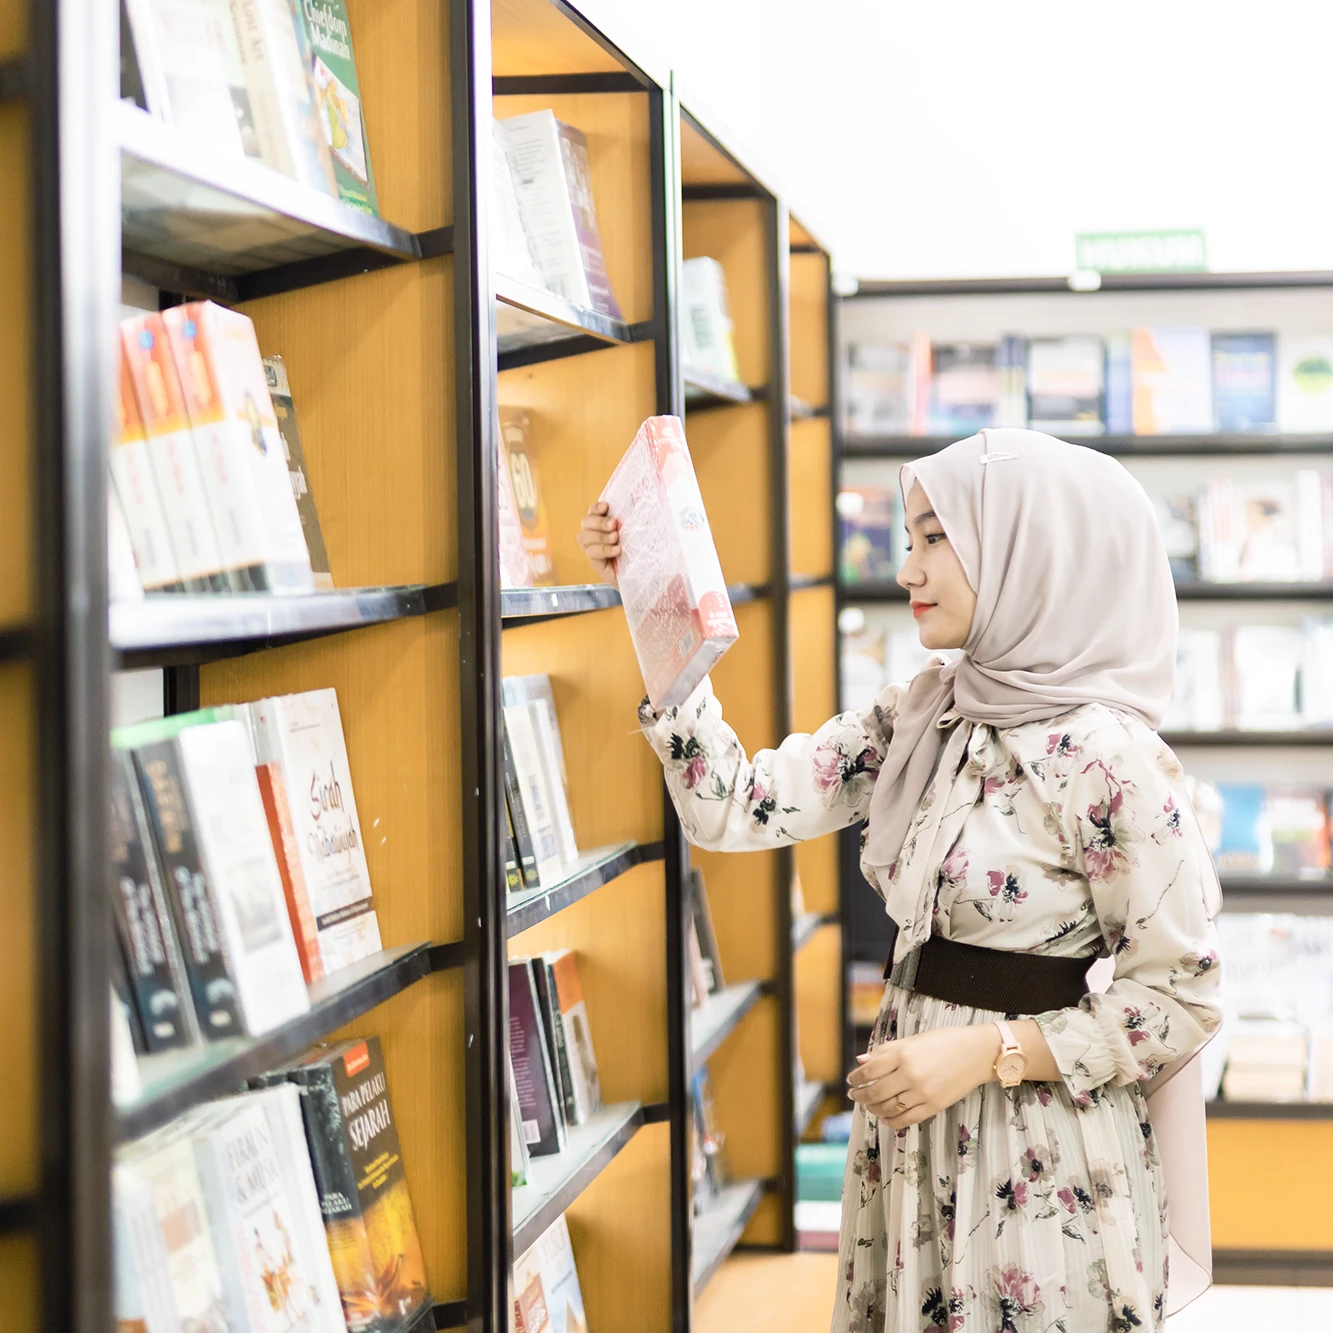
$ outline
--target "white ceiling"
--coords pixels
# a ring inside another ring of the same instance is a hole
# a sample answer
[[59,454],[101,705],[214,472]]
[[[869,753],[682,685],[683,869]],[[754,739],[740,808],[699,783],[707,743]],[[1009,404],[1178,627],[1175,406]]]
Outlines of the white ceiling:
[[674,67],[685,103],[786,196],[793,210],[833,251],[838,270],[860,277],[1037,275],[1070,271],[1075,231],[1204,227],[1213,270],[1333,268],[1333,5],[1326,0],[955,0],[931,4],[875,0],[573,0],[586,15],[659,79]]

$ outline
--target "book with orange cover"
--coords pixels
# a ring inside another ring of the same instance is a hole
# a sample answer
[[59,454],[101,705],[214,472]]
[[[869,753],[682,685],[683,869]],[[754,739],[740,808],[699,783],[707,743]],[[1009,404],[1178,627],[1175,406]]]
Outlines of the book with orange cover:
[[556,584],[549,524],[531,440],[531,422],[528,412],[501,407],[499,411],[502,436],[511,483],[511,492],[535,586],[550,586]]

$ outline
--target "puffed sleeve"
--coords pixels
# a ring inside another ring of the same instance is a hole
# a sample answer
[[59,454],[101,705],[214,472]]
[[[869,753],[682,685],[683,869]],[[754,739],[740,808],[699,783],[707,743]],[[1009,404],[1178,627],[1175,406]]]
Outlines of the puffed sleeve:
[[1216,936],[1207,904],[1213,870],[1173,753],[1147,728],[1118,721],[1095,730],[1080,746],[1065,797],[1063,820],[1084,873],[1114,966],[1114,981],[1104,993],[1090,993],[1077,1006],[1036,1017],[1074,1101],[1087,1105],[1101,1085],[1151,1079],[1163,1067],[1198,1050],[1218,1027],[1220,975]]
[[667,784],[688,839],[698,847],[721,851],[766,850],[835,831],[866,819],[871,791],[888,745],[901,687],[887,688],[865,712],[844,712],[823,725],[815,734],[790,734],[777,749],[760,750],[751,761],[725,718],[707,677],[681,706],[655,714],[645,700],[638,711],[643,732],[663,763]]

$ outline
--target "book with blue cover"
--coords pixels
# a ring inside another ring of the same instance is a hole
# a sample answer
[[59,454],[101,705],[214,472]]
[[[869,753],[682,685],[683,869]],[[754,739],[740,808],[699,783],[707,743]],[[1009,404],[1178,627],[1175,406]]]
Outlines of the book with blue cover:
[[1211,335],[1214,423],[1216,431],[1234,433],[1271,433],[1277,430],[1275,389],[1276,338],[1273,332],[1215,333]]
[[852,486],[841,489],[836,500],[840,533],[840,572],[844,583],[886,582],[893,579],[896,573],[899,539],[895,534],[903,522],[900,496],[896,487]]
[[1128,332],[1110,333],[1105,337],[1105,429],[1108,434],[1121,435],[1133,434],[1133,414],[1132,371],[1130,340]]
[[1215,856],[1220,874],[1256,875],[1271,872],[1273,862],[1273,848],[1267,813],[1266,788],[1258,784],[1219,783],[1217,787],[1224,804],[1222,834]]

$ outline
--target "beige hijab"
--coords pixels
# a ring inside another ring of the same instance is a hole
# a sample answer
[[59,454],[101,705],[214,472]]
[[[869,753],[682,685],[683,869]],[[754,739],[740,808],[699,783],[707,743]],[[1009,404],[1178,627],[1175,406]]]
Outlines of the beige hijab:
[[[1108,455],[1025,429],[990,429],[902,467],[899,481],[905,498],[919,480],[978,598],[973,623],[959,660],[934,661],[913,677],[871,797],[866,861],[893,868],[939,759],[948,723],[956,716],[1002,729],[1054,716],[1087,702],[1102,701],[1158,727],[1173,690],[1178,620],[1172,575],[1152,505],[1139,483]],[[1172,1312],[1211,1284],[1204,1111],[1198,1062],[1191,1059],[1166,1068],[1146,1088],[1170,1197]],[[898,961],[929,935],[934,878],[924,866],[890,884],[886,900],[891,917],[912,927],[901,931],[894,952]],[[1204,886],[1213,916],[1221,905],[1216,879]]]

